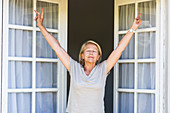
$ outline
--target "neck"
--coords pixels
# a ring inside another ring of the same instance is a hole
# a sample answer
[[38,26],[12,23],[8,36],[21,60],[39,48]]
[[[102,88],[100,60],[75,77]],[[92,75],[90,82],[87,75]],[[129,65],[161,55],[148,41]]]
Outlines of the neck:
[[85,63],[84,68],[85,73],[88,75],[89,75],[92,70],[95,66],[95,63]]

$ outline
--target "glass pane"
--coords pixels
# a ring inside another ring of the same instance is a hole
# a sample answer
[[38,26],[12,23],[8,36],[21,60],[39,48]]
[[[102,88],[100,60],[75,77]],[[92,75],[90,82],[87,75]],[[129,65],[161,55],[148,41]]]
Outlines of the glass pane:
[[36,81],[37,79],[36,83],[36,87],[39,88],[57,88],[57,63],[44,63],[46,62],[40,63],[42,62],[37,62],[36,67],[37,71],[36,69]]
[[142,21],[142,23],[140,27],[138,28],[147,28],[156,27],[156,1],[154,0],[152,1],[140,3],[138,5],[138,13],[142,13],[141,17]]
[[128,30],[131,26],[135,18],[135,4],[131,4],[127,5],[119,6],[119,30]]
[[119,93],[119,97],[118,108],[118,113],[134,113],[134,94],[132,93]]
[[31,113],[32,111],[32,105],[31,107],[32,103],[32,97],[31,93],[9,93],[8,96],[8,113]]
[[155,58],[156,54],[156,41],[155,36],[156,38],[156,33],[154,32],[142,32],[144,33],[139,33],[138,36],[138,58],[140,59],[144,59]]
[[156,76],[155,63],[142,63],[138,64],[138,88],[141,89],[155,89],[155,78]]
[[[48,43],[44,37],[41,32],[37,32],[36,37],[36,57],[43,58],[57,58],[56,54],[49,44]],[[57,39],[58,39],[58,34],[54,33],[50,33]]]
[[[120,58],[121,59],[134,59],[135,53],[135,36],[134,34],[130,41],[128,45],[123,52]],[[124,36],[125,35],[119,35],[119,43],[120,41]]]
[[9,61],[8,66],[8,88],[12,89],[23,88],[31,88],[32,86],[32,63],[30,62],[13,61]]
[[126,89],[134,88],[134,64],[119,64],[119,88],[128,88]]
[[33,1],[31,0],[9,0],[9,24],[21,25],[28,26],[32,26],[33,20]]
[[9,56],[26,57],[32,57],[32,31],[21,30],[9,29],[9,42],[8,46],[9,48],[8,52]]
[[44,12],[44,16],[43,25],[47,28],[58,29],[58,4],[43,2],[39,1],[41,2],[37,2],[37,11],[41,12],[41,8],[43,8]]
[[57,113],[57,93],[36,93],[36,113]]
[[138,103],[137,101],[138,104],[137,113],[155,113],[155,95],[153,94],[138,94]]

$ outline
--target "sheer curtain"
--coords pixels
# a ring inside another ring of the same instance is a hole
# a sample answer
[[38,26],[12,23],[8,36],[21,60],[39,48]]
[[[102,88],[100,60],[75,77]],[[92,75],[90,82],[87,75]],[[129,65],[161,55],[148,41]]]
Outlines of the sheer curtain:
[[[32,61],[26,61],[22,60],[20,61],[10,60],[8,63],[8,89],[32,89],[33,87],[37,88],[57,88],[57,63],[50,62],[42,62],[40,61],[36,62],[35,70],[32,65],[33,65]],[[31,58],[34,56],[33,49],[33,35],[33,31],[29,30],[24,30],[12,28],[9,29],[8,46],[8,57],[20,57]],[[9,0],[9,24],[24,26],[28,26],[33,27],[33,0]],[[12,92],[8,93],[8,113],[32,113],[32,92],[28,91],[24,92],[20,91],[19,93]],[[57,92],[49,92],[45,91],[43,92],[36,92],[35,101],[35,105],[36,113],[40,113],[44,112],[49,113],[57,113]],[[53,29],[58,29],[58,5],[50,3],[42,2],[37,2],[37,9],[39,12],[42,6],[45,12],[44,25],[45,27]],[[36,58],[57,58],[56,54],[48,44],[40,32],[36,31]],[[58,33],[51,33],[54,37],[58,38]],[[36,78],[35,83],[31,83],[33,77]],[[34,69],[35,71],[35,76],[31,75]],[[35,84],[35,86],[32,86],[32,84]]]
[[[155,63],[150,62],[144,63],[146,62],[141,62],[136,65],[132,63],[119,63],[119,75],[118,86],[119,88],[128,89],[134,89],[135,81],[135,66],[136,66],[137,72],[137,89],[151,89],[149,90],[155,89],[156,72],[155,68]],[[121,56],[120,59],[125,60],[131,59],[135,59],[135,55],[137,55],[136,59],[154,59],[156,56],[156,44],[155,46],[156,41],[155,37],[156,32],[142,32],[137,34],[138,37],[133,36],[129,44],[124,51]],[[141,20],[142,18],[142,24],[139,29],[147,28],[156,27],[156,3],[153,1],[149,2],[142,2],[138,4],[138,13],[142,13]],[[130,28],[135,17],[135,4],[129,4],[127,5],[119,6],[119,31],[126,30]],[[137,112],[140,113],[154,113],[155,111],[155,95],[153,94],[146,94],[142,93],[137,95]],[[121,93],[120,91],[118,101],[118,109],[119,113],[133,113],[134,105],[132,102],[134,97],[133,93]],[[120,34],[119,37],[119,41],[121,40],[124,35],[125,34]],[[135,41],[137,38],[137,48],[135,48]],[[135,49],[137,49],[137,54],[135,54]]]

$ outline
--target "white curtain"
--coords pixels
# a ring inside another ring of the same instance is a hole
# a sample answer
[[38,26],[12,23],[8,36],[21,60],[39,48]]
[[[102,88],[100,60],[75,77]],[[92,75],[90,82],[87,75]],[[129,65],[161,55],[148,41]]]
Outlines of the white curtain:
[[36,81],[37,79],[36,83],[36,87],[39,88],[57,88],[57,63],[43,63],[37,62],[36,67]]
[[[10,57],[29,57],[29,58],[33,57],[33,31],[29,30],[9,29],[8,45],[9,49],[8,48],[8,53]],[[32,61],[9,61],[8,66],[8,89],[26,89],[32,88],[32,77],[33,79],[32,70]],[[9,0],[9,24],[25,26],[33,26],[33,0]],[[47,62],[48,63],[40,62],[36,62],[36,81],[35,88],[57,88],[57,63]],[[18,93],[10,92],[8,95],[8,113],[32,113],[32,92],[22,92]],[[36,92],[36,98],[35,96],[36,101],[35,105],[36,113],[57,113],[57,93],[49,92]],[[44,25],[49,28],[54,29],[58,29],[58,5],[44,2],[37,2],[37,8],[39,12],[42,6],[45,12]],[[56,54],[48,44],[40,32],[36,32],[36,58],[57,58]],[[54,37],[58,38],[58,33],[51,33]]]
[[[135,35],[133,35],[128,45],[123,52],[120,58],[121,59],[134,59],[135,57]],[[124,34],[123,35],[119,35],[119,41],[123,38]]]
[[32,15],[33,11],[33,1],[31,0],[9,0],[9,22],[10,24],[21,25],[32,26],[32,22],[33,24],[32,20],[33,14]]
[[45,9],[44,10],[44,18],[43,25],[47,28],[58,29],[58,6],[59,5],[50,3],[42,2],[37,2],[37,9],[40,13],[41,12],[41,8]]
[[137,96],[138,100],[138,103],[137,101],[138,106],[137,113],[155,113],[155,95],[153,94],[138,94],[138,98]]
[[118,105],[119,105],[118,109],[118,113],[134,113],[134,94],[132,93],[119,93],[119,100]]
[[122,30],[128,30],[131,26],[135,17],[135,4],[131,4],[127,5],[121,6],[119,8],[119,28],[120,32]]
[[55,93],[36,93],[36,113],[57,113],[57,94]]
[[134,89],[134,64],[119,64],[119,88]]
[[[129,44],[124,51],[120,59],[134,59],[135,57],[135,49],[138,51],[137,54],[137,58],[140,59],[152,59],[156,57],[156,44],[155,46],[156,40],[156,32],[140,32],[142,33],[138,33],[138,37],[133,37],[131,40]],[[137,88],[140,89],[155,89],[155,75],[156,77],[155,63],[147,62],[149,63],[138,63],[137,65],[137,69],[138,73],[137,74],[138,78],[137,83]],[[139,3],[138,6],[138,13],[142,13],[141,20],[142,18],[142,24],[139,29],[146,28],[156,27],[156,5],[155,1],[150,1],[152,2],[147,2]],[[135,81],[135,74],[134,69],[135,71],[135,65],[132,63],[119,63],[119,78],[118,82],[119,84],[118,88],[129,89],[134,89]],[[124,30],[126,30],[130,28],[135,17],[135,5],[133,4],[128,4],[130,5],[119,6],[119,31]],[[141,93],[143,94],[138,94],[137,103],[138,101],[137,107],[138,113],[154,113],[155,111],[155,99],[154,94],[145,94]],[[134,106],[131,102],[134,98],[132,94],[127,92],[128,93],[119,93],[119,113],[133,113]],[[121,40],[124,35],[125,34],[120,34],[119,37],[119,41]],[[138,38],[137,43],[138,47],[136,48],[135,48],[135,41]]]
[[[41,32],[37,32],[36,35],[36,57],[39,58],[57,58],[56,54],[55,53],[53,49],[52,51],[52,49],[45,39]],[[54,33],[50,33],[57,39],[58,38],[58,34]]]
[[140,3],[138,5],[139,11],[138,9],[139,13],[142,13],[141,17],[142,21],[142,25],[138,28],[145,28],[156,27],[156,4],[155,0],[154,0],[150,2],[146,2]]

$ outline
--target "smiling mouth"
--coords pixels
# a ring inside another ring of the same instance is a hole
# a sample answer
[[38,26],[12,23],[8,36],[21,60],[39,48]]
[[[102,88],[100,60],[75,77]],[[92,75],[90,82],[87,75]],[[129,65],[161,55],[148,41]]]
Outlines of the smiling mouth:
[[95,58],[93,57],[87,57],[90,58]]

